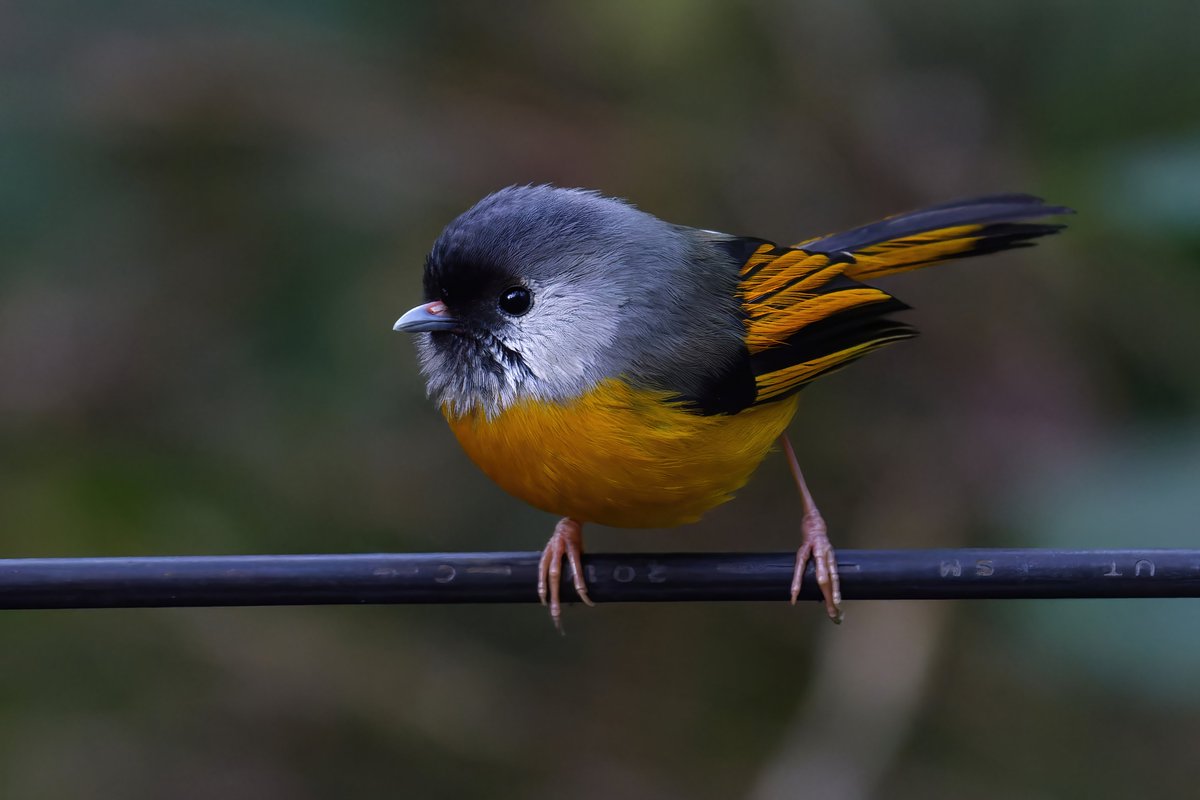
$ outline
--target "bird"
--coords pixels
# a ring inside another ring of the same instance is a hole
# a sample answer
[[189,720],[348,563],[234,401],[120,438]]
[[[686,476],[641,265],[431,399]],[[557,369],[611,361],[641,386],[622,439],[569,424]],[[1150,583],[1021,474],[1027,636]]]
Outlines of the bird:
[[909,307],[873,281],[942,262],[1027,246],[1065,226],[1036,220],[1074,212],[1027,194],[997,194],[943,203],[792,245],[668,223],[628,202],[593,190],[531,184],[508,186],[486,196],[444,227],[424,261],[423,302],[400,316],[392,328],[413,335],[427,390],[470,460],[509,494],[560,518],[539,559],[537,594],[561,632],[563,561],[579,600],[591,606],[582,563],[584,525],[661,529],[690,523],[734,496],[777,443],[784,452],[799,494],[802,520],[789,598],[796,603],[809,561],[829,618],[841,622],[842,600],[835,553],[786,431],[799,407],[801,389],[863,356],[916,335],[915,328],[892,317]]

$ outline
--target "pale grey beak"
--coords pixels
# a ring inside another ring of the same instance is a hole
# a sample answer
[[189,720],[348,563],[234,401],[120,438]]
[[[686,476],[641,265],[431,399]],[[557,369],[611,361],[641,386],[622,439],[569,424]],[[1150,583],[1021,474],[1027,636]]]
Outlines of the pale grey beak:
[[396,321],[393,327],[395,331],[411,333],[420,332],[447,331],[459,328],[459,322],[448,314],[446,306],[438,300],[415,307],[404,314]]

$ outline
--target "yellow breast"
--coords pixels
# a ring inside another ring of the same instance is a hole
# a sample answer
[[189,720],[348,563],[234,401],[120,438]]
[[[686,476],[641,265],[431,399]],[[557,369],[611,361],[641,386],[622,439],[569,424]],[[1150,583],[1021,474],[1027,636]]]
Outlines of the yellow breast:
[[731,498],[733,491],[743,486],[793,416],[798,401],[796,397],[751,408],[734,415],[700,416],[669,403],[665,393],[633,389],[619,380],[607,380],[583,396],[567,402],[522,401],[489,420],[481,411],[457,417],[443,410],[457,438],[472,460],[503,489],[540,509],[582,521],[621,527],[667,527],[697,520],[707,510]]

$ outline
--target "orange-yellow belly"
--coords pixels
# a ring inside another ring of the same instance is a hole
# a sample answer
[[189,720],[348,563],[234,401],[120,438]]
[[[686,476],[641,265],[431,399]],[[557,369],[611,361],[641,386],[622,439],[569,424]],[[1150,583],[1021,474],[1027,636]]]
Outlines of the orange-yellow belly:
[[699,416],[667,403],[665,394],[634,389],[618,380],[608,380],[580,398],[561,403],[522,401],[489,420],[481,411],[461,416],[446,415],[452,429],[469,456],[493,480],[510,493],[543,510],[584,521],[622,527],[667,527],[694,521],[711,508],[731,498],[733,492],[744,485],[796,411],[797,397],[758,406],[734,415]]

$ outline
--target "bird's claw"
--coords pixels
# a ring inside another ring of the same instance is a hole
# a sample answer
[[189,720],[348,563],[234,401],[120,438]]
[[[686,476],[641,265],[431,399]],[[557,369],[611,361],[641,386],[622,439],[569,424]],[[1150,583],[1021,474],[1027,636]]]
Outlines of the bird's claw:
[[581,601],[588,606],[595,606],[588,596],[581,558],[583,550],[582,525],[574,520],[565,517],[557,525],[540,558],[537,592],[541,603],[548,606],[551,618],[557,630],[562,634],[560,590],[563,557],[565,556],[570,567],[573,586]]
[[802,523],[803,533],[803,543],[797,552],[790,594],[791,604],[796,604],[801,590],[804,574],[809,560],[813,562],[816,579],[822,595],[827,613],[834,623],[839,624],[842,620],[840,581],[837,566],[836,555],[828,538],[825,524],[819,513],[814,510],[805,516]]

